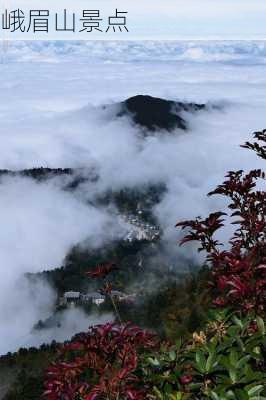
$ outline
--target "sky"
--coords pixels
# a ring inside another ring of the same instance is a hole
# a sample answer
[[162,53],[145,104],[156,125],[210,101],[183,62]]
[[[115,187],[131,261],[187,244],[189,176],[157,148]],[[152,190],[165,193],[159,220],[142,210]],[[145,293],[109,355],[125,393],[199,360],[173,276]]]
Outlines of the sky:
[[[100,10],[103,20],[102,24],[107,23],[108,17],[112,15],[116,8],[120,11],[128,11],[127,24],[129,32],[125,31],[105,34],[95,30],[90,33],[62,33],[56,32],[32,34],[31,32],[22,34],[18,32],[10,34],[10,39],[81,39],[88,40],[102,39],[106,40],[113,39],[187,39],[266,39],[266,4],[264,0],[170,0],[159,1],[143,0],[139,3],[134,0],[71,0],[57,0],[57,2],[47,0],[44,8],[44,2],[40,0],[0,0],[2,10],[6,9],[13,10],[18,8],[23,10],[36,9],[49,9],[51,13],[65,10],[78,13],[85,9],[93,9]],[[2,32],[2,38],[9,35],[7,31]]]

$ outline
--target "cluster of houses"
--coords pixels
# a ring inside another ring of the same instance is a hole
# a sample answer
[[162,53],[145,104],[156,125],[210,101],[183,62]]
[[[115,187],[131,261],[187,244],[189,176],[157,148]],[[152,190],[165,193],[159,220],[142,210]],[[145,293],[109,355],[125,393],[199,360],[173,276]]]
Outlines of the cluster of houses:
[[154,241],[160,238],[160,230],[158,227],[151,224],[142,220],[142,219],[137,216],[133,215],[128,215],[130,216],[127,216],[126,220],[130,225],[130,230],[127,234],[125,238],[126,241],[132,242],[136,240],[141,241],[141,240]]
[[133,302],[137,296],[133,294],[125,294],[119,291],[114,290],[107,296],[102,294],[98,292],[92,292],[87,294],[83,294],[79,292],[73,291],[65,292],[63,296],[59,300],[59,306],[74,306],[84,304],[93,304],[99,306],[105,302],[110,295],[116,302]]

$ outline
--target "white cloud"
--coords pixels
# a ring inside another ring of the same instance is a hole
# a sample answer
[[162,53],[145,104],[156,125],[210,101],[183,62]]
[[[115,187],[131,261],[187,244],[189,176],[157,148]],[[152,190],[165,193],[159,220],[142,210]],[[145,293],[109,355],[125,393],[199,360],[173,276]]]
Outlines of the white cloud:
[[[105,211],[87,205],[82,201],[70,194],[61,190],[59,185],[53,182],[39,184],[28,178],[5,178],[0,181],[0,321],[0,355],[6,351],[13,350],[24,344],[31,345],[41,340],[31,335],[31,331],[36,321],[50,317],[56,298],[55,294],[46,282],[38,282],[31,284],[23,277],[26,272],[38,272],[61,266],[65,257],[72,246],[86,240],[87,246],[94,246],[102,245],[113,236],[118,237],[122,230],[115,219]],[[83,327],[85,318],[80,319],[76,314],[76,322],[72,327],[67,323],[65,333],[55,332],[55,337],[71,335]],[[44,333],[41,337],[46,339],[52,335],[53,331]]]
[[[30,271],[38,271],[59,266],[72,245],[87,238],[95,244],[121,232],[117,218],[106,211],[86,205],[85,200],[107,189],[118,189],[127,186],[134,187],[140,184],[162,181],[167,183],[168,191],[162,202],[155,210],[165,230],[167,240],[175,242],[172,248],[176,248],[177,232],[172,228],[178,219],[189,218],[223,206],[220,199],[207,200],[205,194],[222,180],[224,173],[229,169],[261,167],[261,162],[252,153],[239,148],[239,144],[248,139],[251,132],[265,127],[266,82],[265,71],[265,43],[255,43],[160,43],[149,42],[145,45],[138,43],[99,43],[93,48],[91,44],[37,43],[28,46],[23,43],[10,47],[6,63],[0,64],[0,89],[3,94],[0,100],[0,139],[1,143],[0,168],[22,169],[42,165],[52,167],[76,167],[96,165],[101,177],[98,183],[83,186],[83,191],[74,195],[61,191],[61,181],[38,184],[27,178],[5,179],[0,186],[0,328],[0,352],[13,348],[23,335],[24,345],[33,343],[27,339],[34,321],[48,315],[54,299],[50,288],[44,284],[29,289],[22,279],[22,273]],[[224,108],[185,116],[191,125],[188,132],[177,131],[172,135],[163,134],[140,140],[138,129],[130,124],[127,118],[117,119],[111,113],[100,110],[99,105],[116,102],[137,94],[148,94],[167,98],[197,102],[219,102]]]

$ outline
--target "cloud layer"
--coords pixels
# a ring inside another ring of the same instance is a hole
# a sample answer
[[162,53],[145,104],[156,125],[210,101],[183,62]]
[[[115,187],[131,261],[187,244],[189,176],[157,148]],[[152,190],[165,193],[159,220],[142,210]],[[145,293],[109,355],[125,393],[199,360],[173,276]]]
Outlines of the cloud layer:
[[[261,162],[251,153],[239,148],[239,144],[250,138],[251,132],[265,128],[266,82],[264,66],[265,45],[251,43],[224,45],[209,44],[200,46],[192,43],[155,44],[149,42],[145,44],[96,44],[93,50],[98,56],[92,62],[89,44],[23,44],[11,48],[5,63],[0,65],[0,88],[3,95],[0,100],[0,139],[1,143],[0,168],[19,169],[39,166],[95,168],[100,178],[96,183],[83,185],[79,192],[72,194],[62,190],[63,182],[59,179],[37,184],[28,178],[4,178],[0,186],[0,353],[13,349],[22,342],[27,346],[37,341],[31,335],[31,329],[36,320],[49,315],[54,299],[51,289],[44,283],[29,288],[23,278],[23,273],[58,267],[72,245],[85,240],[94,247],[122,234],[124,228],[113,210],[92,207],[89,203],[96,195],[110,189],[115,190],[151,183],[165,182],[168,190],[162,201],[154,210],[164,230],[165,238],[172,250],[179,251],[176,246],[177,234],[173,227],[177,220],[205,214],[225,205],[221,199],[206,199],[205,194],[219,183],[228,169],[247,169],[261,167]],[[172,99],[196,102],[214,102],[219,108],[183,116],[189,121],[189,132],[177,131],[170,135],[164,132],[144,138],[127,117],[117,119],[114,113],[103,109],[102,105],[121,101],[135,94],[147,94]],[[252,65],[250,61],[257,52],[259,61]],[[105,54],[108,62],[102,63]]]

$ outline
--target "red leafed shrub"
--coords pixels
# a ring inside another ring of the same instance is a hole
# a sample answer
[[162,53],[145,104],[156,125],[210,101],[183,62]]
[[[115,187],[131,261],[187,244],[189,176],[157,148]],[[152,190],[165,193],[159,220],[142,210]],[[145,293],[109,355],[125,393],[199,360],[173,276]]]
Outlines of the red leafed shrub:
[[112,272],[118,269],[117,265],[114,263],[111,262],[107,263],[98,265],[95,269],[86,273],[87,276],[94,279],[101,278],[105,278]]
[[144,399],[146,395],[146,390],[141,381],[141,375],[138,369],[139,354],[157,348],[157,339],[153,334],[130,324],[120,325],[108,323],[90,328],[88,332],[76,335],[71,342],[65,344],[60,351],[59,359],[46,371],[46,377],[44,398],[48,400],[74,400],[119,399],[131,400],[138,399]]
[[[266,308],[266,191],[256,189],[258,181],[265,182],[265,173],[261,170],[254,170],[246,174],[241,170],[236,172],[230,171],[227,175],[226,180],[208,195],[223,195],[230,199],[229,207],[232,224],[236,225],[235,233],[229,242],[230,250],[220,250],[221,243],[216,240],[214,235],[223,225],[225,213],[218,212],[211,214],[206,219],[196,218],[195,220],[178,222],[177,226],[190,230],[181,242],[181,244],[194,240],[199,241],[201,245],[199,251],[205,250],[208,255],[207,259],[211,265],[213,280],[212,285],[217,296],[214,301],[214,305],[221,306],[230,305],[245,311],[252,310],[260,314],[265,314]],[[266,130],[253,134],[260,143],[246,143],[243,147],[255,151],[261,158],[266,159]]]

